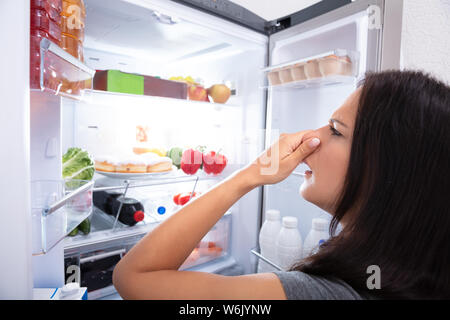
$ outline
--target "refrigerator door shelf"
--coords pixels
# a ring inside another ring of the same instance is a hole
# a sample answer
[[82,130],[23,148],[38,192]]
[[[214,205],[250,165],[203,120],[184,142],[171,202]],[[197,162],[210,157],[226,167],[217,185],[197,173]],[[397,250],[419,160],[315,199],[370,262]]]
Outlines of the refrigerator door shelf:
[[303,88],[325,86],[334,84],[347,83],[352,83],[358,74],[359,66],[359,52],[342,49],[338,49],[286,63],[269,67],[262,70],[265,73],[268,80],[268,86],[262,86],[265,88],[273,87],[282,88]]
[[39,52],[31,56],[37,60],[31,60],[31,81],[30,85],[31,89],[44,91],[58,95],[64,96],[75,99],[80,99],[85,89],[92,89],[92,81],[95,71],[59,47],[59,46],[45,38],[40,41],[39,48],[35,48],[32,46],[31,50],[39,50]]
[[93,181],[75,180],[66,181],[62,180],[41,180],[31,182],[32,222],[32,251],[33,255],[39,255],[47,253],[51,249],[84,220],[89,217],[92,211],[93,204],[92,197]]
[[279,91],[287,91],[299,89],[315,88],[326,87],[336,85],[354,84],[357,80],[357,78],[353,76],[339,75],[332,75],[330,76],[317,78],[290,82],[283,84],[268,86],[263,86],[259,88],[264,89],[271,89]]

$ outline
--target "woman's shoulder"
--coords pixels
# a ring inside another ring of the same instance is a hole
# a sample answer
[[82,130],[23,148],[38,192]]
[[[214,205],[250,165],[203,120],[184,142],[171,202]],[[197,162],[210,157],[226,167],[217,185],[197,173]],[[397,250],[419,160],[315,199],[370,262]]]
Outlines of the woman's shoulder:
[[282,285],[288,300],[360,300],[367,299],[354,290],[350,285],[340,279],[317,276],[298,271],[276,271],[272,273],[277,275]]

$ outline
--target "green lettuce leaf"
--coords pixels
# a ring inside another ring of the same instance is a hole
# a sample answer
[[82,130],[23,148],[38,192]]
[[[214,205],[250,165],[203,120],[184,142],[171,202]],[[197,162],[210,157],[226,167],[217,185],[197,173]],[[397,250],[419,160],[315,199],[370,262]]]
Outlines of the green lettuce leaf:
[[94,168],[94,164],[88,152],[79,148],[69,148],[62,158],[62,166],[63,170],[62,174],[64,179],[71,179],[90,180],[93,178],[95,170]]

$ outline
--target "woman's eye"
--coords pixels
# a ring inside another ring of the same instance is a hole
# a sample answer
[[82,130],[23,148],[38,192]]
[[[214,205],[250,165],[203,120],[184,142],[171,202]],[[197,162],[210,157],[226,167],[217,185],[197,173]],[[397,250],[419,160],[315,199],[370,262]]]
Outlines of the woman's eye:
[[343,135],[332,126],[329,126],[332,135],[340,136]]

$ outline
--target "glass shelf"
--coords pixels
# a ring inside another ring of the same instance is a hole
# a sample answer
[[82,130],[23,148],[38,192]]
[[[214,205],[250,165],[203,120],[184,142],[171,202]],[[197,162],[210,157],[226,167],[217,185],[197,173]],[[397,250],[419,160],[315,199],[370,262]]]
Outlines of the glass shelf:
[[297,89],[319,87],[342,84],[351,84],[355,82],[358,74],[359,66],[359,53],[355,51],[351,51],[342,49],[337,49],[325,53],[269,67],[262,70],[265,74],[264,79],[268,80],[261,88],[284,89],[288,90]]
[[[106,213],[94,206],[93,213],[89,218],[91,221],[91,232],[86,235],[82,234],[72,237],[66,237],[66,244],[72,248],[89,244],[100,243],[114,239],[122,238],[126,238],[149,232],[154,226],[168,218],[181,207],[173,203],[173,194],[161,191],[153,191],[150,193],[146,187],[169,185],[181,183],[189,183],[186,192],[196,192],[199,182],[204,182],[212,180],[220,180],[224,178],[224,175],[210,175],[199,173],[195,175],[186,175],[179,172],[171,177],[162,177],[146,180],[122,180],[107,178],[95,179],[95,187],[91,190],[95,192],[119,193],[124,197],[130,197],[140,202],[144,208],[144,219],[132,226],[121,223],[118,217],[122,211],[120,207],[115,216]],[[155,209],[154,203],[164,206],[166,210],[163,214],[154,212],[149,208]],[[143,187],[143,191],[138,190]]]
[[119,99],[124,99],[124,102],[129,101],[132,99],[136,99],[136,101],[145,101],[162,104],[167,103],[181,104],[185,105],[187,104],[193,107],[206,108],[204,107],[212,108],[216,110],[221,110],[226,107],[238,107],[240,106],[229,101],[223,104],[203,101],[190,100],[186,99],[180,99],[156,96],[144,95],[139,95],[135,94],[114,92],[90,89],[89,89],[84,92],[83,101],[91,103],[97,103],[103,105],[109,105],[112,103],[118,103]]
[[32,251],[33,255],[45,254],[63,239],[68,234],[84,220],[90,216],[93,206],[93,190],[94,182],[82,180],[39,180],[31,182],[32,226]]
[[[71,55],[52,42],[45,38],[40,41],[40,55],[39,82],[40,90],[51,93],[76,99],[80,99],[83,95],[84,91],[92,88],[92,80],[96,71],[88,67],[82,62]],[[32,89],[34,87],[32,83]]]
[[209,175],[200,170],[196,175],[187,175],[181,172],[181,170],[177,170],[176,172],[170,175],[164,176],[160,176],[149,179],[142,180],[136,179],[131,180],[121,179],[114,179],[102,176],[101,178],[96,179],[96,185],[93,190],[94,192],[101,191],[110,191],[123,190],[126,188],[135,188],[151,186],[155,186],[180,183],[201,181],[214,180],[221,180],[224,178],[224,174],[216,175]]

